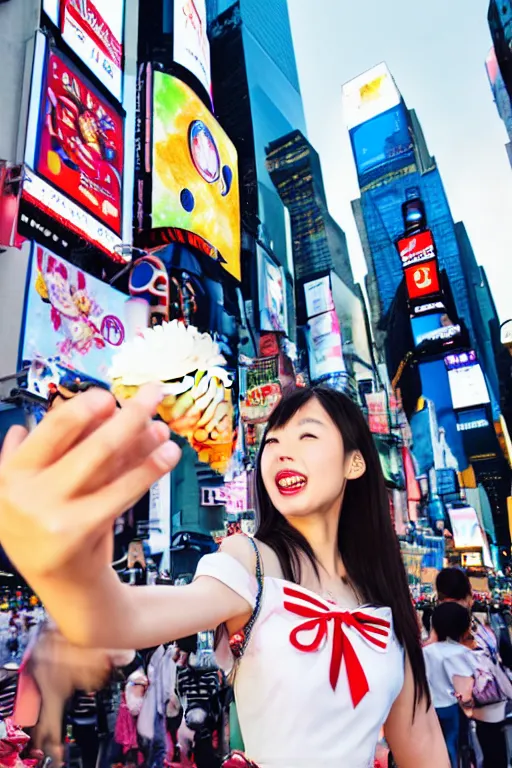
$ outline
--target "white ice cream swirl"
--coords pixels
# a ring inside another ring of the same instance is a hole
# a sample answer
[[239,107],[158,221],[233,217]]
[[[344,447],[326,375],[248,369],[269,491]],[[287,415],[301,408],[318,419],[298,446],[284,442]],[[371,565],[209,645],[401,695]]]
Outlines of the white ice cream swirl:
[[[208,333],[201,333],[195,328],[174,320],[159,326],[144,330],[142,335],[124,343],[113,359],[109,378],[126,386],[140,386],[152,382],[176,382],[197,371],[207,371],[227,365],[217,344]],[[178,388],[182,391],[189,388],[182,383]]]

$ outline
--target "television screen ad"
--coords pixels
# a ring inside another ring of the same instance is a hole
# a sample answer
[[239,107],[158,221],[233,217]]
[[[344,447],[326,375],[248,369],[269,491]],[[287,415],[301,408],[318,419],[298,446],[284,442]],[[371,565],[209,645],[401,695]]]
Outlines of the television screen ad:
[[390,72],[386,64],[381,63],[347,83],[343,87],[343,105],[345,122],[349,131],[354,128],[397,106],[401,101],[401,97]]
[[271,331],[287,333],[286,288],[283,269],[275,264],[271,258],[261,247],[257,245],[259,274],[259,294],[260,316],[260,326],[262,331]]
[[60,29],[63,38],[73,51],[118,101],[122,101],[123,59],[123,36],[125,0],[43,0],[43,9],[54,24]]
[[428,230],[402,239],[398,241],[397,246],[403,268],[434,259],[436,254],[432,233]]
[[304,289],[307,314],[308,318],[327,312],[334,310],[334,303],[331,290],[330,280],[328,276],[321,278],[304,284]]
[[309,358],[310,376],[313,381],[335,374],[344,373],[346,370],[343,358],[341,334],[338,318],[335,311],[331,311],[311,319],[308,323],[306,333]]
[[407,293],[410,300],[415,301],[440,292],[440,286],[437,259],[414,266],[405,269],[405,274]]
[[[220,262],[226,271],[239,281],[241,277],[240,252],[241,245],[238,161],[235,147],[213,116],[193,91],[176,77],[155,71],[154,79],[152,214],[152,229],[162,230],[163,243],[172,240],[192,244]],[[155,245],[160,233],[153,232],[151,236]]]
[[375,117],[370,121],[364,123],[351,131],[351,141],[359,178],[362,185],[380,176],[400,169],[414,162],[414,148],[409,128],[407,114],[404,105],[400,104],[394,108]]
[[188,70],[196,77],[211,96],[212,89],[210,59],[210,45],[207,33],[207,17],[205,0],[174,0],[174,61]]
[[36,160],[36,171],[119,235],[121,231],[122,197],[122,176],[124,151],[123,120],[105,100],[101,98],[82,76],[56,52],[51,51],[48,58],[40,121],[40,137]]
[[490,403],[489,393],[482,368],[478,361],[474,350],[466,353],[447,355],[445,360],[454,410],[460,410]]
[[26,300],[22,349],[22,361],[44,360],[52,362],[97,380],[107,381],[113,355],[125,339],[126,311],[126,296],[107,284],[87,274],[56,256],[49,250],[40,246],[34,246]]
[[461,326],[453,323],[451,319],[447,313],[436,312],[436,313],[422,315],[418,317],[411,317],[411,324],[415,346],[418,347],[429,342],[448,342],[456,338],[461,332]]
[[468,507],[454,508],[448,507],[448,513],[452,527],[455,549],[475,549],[482,548],[484,555],[484,563],[486,567],[493,567],[492,561],[487,540],[483,532],[476,512],[473,507],[467,506]]

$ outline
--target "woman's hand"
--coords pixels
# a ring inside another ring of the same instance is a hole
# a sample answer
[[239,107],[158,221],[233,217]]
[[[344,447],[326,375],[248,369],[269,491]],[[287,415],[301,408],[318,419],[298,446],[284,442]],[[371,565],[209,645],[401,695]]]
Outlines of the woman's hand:
[[55,593],[57,584],[71,583],[83,584],[99,569],[105,569],[111,562],[112,528],[115,519],[134,504],[154,482],[174,468],[180,457],[180,449],[170,441],[167,425],[151,420],[162,397],[160,387],[152,385],[144,388],[119,411],[109,393],[94,389],[71,400],[47,415],[30,435],[20,427],[11,428],[4,442],[0,466],[0,541],[13,563],[37,592],[45,599],[46,584],[53,583],[51,594]]

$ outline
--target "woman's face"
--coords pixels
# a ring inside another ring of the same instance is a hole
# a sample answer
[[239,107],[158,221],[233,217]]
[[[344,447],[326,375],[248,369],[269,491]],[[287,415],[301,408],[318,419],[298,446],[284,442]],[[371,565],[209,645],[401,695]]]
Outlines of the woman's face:
[[264,486],[275,508],[286,518],[301,517],[320,512],[340,511],[347,474],[346,468],[348,457],[345,453],[342,438],[336,426],[324,409],[316,399],[312,399],[299,410],[285,426],[268,432],[261,459],[261,470]]

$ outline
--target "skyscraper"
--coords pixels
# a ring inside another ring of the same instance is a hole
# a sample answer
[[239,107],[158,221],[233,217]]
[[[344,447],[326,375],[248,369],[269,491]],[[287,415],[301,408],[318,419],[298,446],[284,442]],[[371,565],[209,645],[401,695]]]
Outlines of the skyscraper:
[[486,60],[486,68],[491,88],[498,113],[504,124],[509,139],[506,148],[510,164],[512,165],[512,100],[506,88],[497,59],[495,49],[492,48]]
[[490,0],[488,12],[488,21],[496,56],[504,83],[506,89],[510,98],[512,99],[512,0]]

